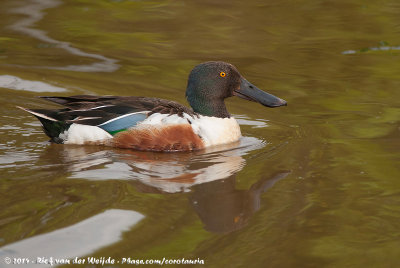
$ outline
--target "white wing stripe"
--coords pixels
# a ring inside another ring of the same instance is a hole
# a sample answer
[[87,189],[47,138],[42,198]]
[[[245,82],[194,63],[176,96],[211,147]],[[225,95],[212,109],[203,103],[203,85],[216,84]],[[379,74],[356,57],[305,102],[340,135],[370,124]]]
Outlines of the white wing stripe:
[[131,113],[123,115],[122,115],[118,117],[111,119],[101,124],[100,124],[96,126],[101,126],[114,121],[134,114],[146,114],[150,112],[151,111],[142,111],[140,112]]

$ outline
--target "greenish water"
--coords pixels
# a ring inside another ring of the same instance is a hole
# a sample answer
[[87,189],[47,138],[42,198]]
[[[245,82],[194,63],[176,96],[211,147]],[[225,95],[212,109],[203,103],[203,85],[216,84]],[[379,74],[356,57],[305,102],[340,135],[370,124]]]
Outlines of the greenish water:
[[[400,6],[397,1],[243,1],[176,1],[2,0],[0,4],[0,223],[0,267],[11,267],[3,262],[4,257],[101,257],[141,259],[202,259],[208,267],[399,267],[400,250]],[[56,107],[35,97],[39,95],[73,95],[78,94],[150,96],[170,99],[187,104],[184,95],[187,76],[194,65],[209,60],[222,60],[234,64],[249,81],[261,88],[288,101],[288,107],[270,109],[236,98],[227,100],[228,110],[238,119],[244,136],[240,143],[200,152],[172,154],[147,153],[98,147],[65,146],[49,144],[36,119],[14,106]]]

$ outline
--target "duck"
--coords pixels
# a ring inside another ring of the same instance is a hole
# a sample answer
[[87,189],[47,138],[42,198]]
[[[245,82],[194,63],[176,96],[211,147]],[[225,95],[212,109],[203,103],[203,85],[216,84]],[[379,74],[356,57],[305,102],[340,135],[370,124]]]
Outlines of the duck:
[[195,66],[189,74],[186,91],[186,98],[191,108],[174,101],[153,97],[131,96],[111,96],[77,95],[65,97],[61,96],[45,96],[39,97],[63,106],[59,109],[30,109],[22,107],[17,107],[36,117],[41,123],[44,133],[50,138],[50,142],[60,144],[93,145],[100,145],[144,151],[169,152],[201,150],[213,146],[235,142],[239,140],[241,136],[240,126],[236,120],[227,110],[224,99],[234,96],[272,108],[287,105],[287,101],[261,90],[245,79],[234,65],[220,61],[209,61]]

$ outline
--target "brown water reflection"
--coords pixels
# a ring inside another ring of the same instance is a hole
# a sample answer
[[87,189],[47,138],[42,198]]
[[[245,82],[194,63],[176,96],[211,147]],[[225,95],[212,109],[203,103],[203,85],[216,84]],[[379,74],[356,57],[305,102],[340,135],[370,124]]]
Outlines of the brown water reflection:
[[[400,7],[396,1],[278,1],[176,1],[2,0],[0,4],[0,149],[0,248],[4,248],[70,227],[115,210],[139,213],[144,216],[138,223],[118,231],[119,239],[97,244],[81,255],[146,258],[203,258],[210,267],[397,267],[400,250],[400,203],[399,192],[400,126],[399,85]],[[287,100],[289,104],[285,109],[273,110],[236,99],[227,100],[227,109],[239,119],[243,136],[242,144],[214,151],[189,154],[151,154],[93,147],[69,147],[49,144],[35,119],[18,110],[14,106],[46,107],[50,105],[34,97],[39,93],[45,95],[106,94],[160,97],[186,103],[184,95],[189,71],[197,64],[209,60],[222,60],[234,64],[246,78],[258,87]],[[95,223],[90,227],[93,231],[103,227]]]
[[[245,137],[240,142],[208,149],[200,152],[171,154],[133,151],[129,150],[103,149],[87,146],[63,146],[55,145],[48,148],[43,155],[44,158],[58,156],[63,159],[63,172],[71,174],[67,178],[97,180],[129,180],[136,190],[142,193],[163,194],[186,192],[191,192],[189,199],[192,206],[202,221],[208,231],[220,233],[227,233],[244,227],[250,218],[260,207],[261,195],[274,185],[278,181],[286,177],[290,172],[285,171],[274,174],[270,177],[265,177],[251,185],[249,189],[244,190],[236,189],[236,175],[245,165],[246,160],[242,157],[249,151],[262,148],[263,143],[253,138]],[[41,165],[52,160],[40,158]]]
[[235,174],[221,181],[215,181],[199,185],[193,188],[193,193],[190,199],[192,205],[204,224],[206,230],[218,233],[228,233],[242,228],[246,225],[253,214],[260,209],[261,195],[266,192],[269,188],[273,187],[275,183],[287,176],[290,172],[282,172],[272,176],[271,178],[265,178],[255,183],[247,190],[240,190],[235,188],[236,180]]

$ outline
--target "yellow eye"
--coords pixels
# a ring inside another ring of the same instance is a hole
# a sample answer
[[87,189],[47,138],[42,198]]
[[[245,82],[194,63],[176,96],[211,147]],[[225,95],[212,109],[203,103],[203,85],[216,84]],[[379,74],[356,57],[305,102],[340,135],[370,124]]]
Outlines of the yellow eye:
[[224,72],[220,72],[220,76],[223,77],[227,76],[226,75],[226,73]]

